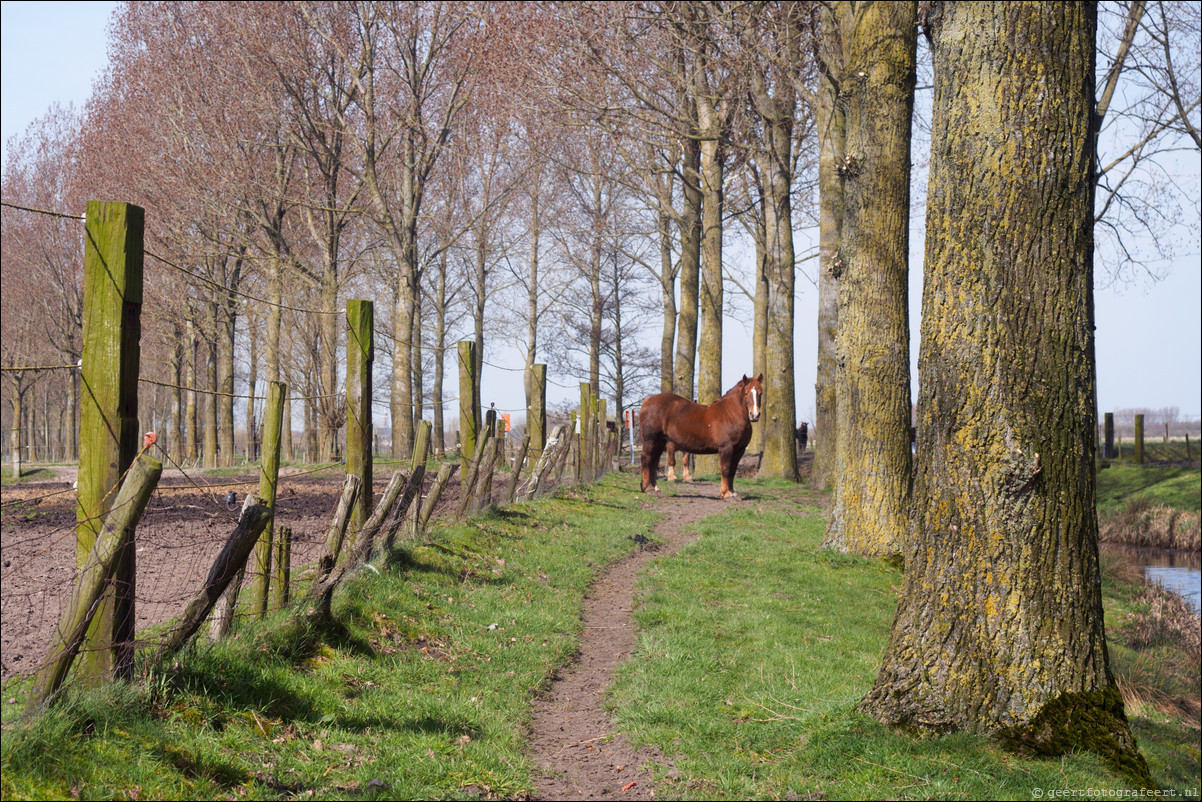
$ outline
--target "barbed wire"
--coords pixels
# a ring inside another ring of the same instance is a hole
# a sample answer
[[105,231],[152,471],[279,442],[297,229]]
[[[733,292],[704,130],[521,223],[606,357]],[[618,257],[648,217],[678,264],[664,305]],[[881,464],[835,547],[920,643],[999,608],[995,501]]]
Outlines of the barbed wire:
[[144,249],[145,254],[191,277],[211,285],[220,290],[268,305],[306,314],[337,315],[339,311],[332,311],[309,309],[295,307],[261,298],[242,291],[227,287],[215,281],[174,263],[148,249]]
[[18,210],[36,213],[55,217],[79,220],[85,220],[85,216],[46,210],[0,201],[0,205]]
[[[177,389],[209,395],[219,396],[243,399],[266,400],[266,396],[226,393],[222,391],[217,391],[158,381],[140,377],[138,381],[142,383],[146,383],[173,389]],[[303,396],[289,395],[286,400],[293,401],[304,401],[343,396],[342,392]]]
[[66,489],[55,491],[39,496],[23,499],[16,499],[0,503],[0,508],[20,504],[35,504],[44,499],[65,493],[72,492],[77,488],[72,487]]
[[68,365],[40,366],[10,366],[0,367],[0,370],[7,371],[24,371],[26,370],[37,371],[63,369],[75,369],[80,367],[79,363]]

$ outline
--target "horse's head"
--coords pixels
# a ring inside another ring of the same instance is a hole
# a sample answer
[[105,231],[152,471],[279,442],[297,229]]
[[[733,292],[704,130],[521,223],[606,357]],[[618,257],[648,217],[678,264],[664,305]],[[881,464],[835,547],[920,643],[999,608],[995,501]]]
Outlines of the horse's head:
[[745,374],[739,384],[744,407],[747,411],[749,420],[753,422],[757,421],[762,411],[763,399],[763,373],[757,377],[749,378]]

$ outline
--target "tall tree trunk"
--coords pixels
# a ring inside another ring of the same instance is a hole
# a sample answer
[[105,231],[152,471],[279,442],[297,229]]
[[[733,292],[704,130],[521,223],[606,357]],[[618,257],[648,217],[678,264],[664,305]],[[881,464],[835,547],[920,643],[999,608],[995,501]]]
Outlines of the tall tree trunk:
[[763,204],[765,254],[763,271],[766,294],[764,319],[764,408],[759,426],[764,440],[759,475],[799,481],[795,436],[796,414],[794,359],[794,338],[795,253],[792,232],[791,196],[793,173],[793,118],[796,103],[790,95],[770,104],[770,116],[764,118],[765,134],[768,144],[768,164],[763,172],[766,191]]
[[541,230],[540,197],[542,186],[541,181],[536,183],[530,195],[531,203],[531,246],[527,282],[527,333],[526,352],[523,376],[524,391],[527,413],[527,434],[531,435],[530,444],[541,455],[544,437],[537,436],[530,430],[531,416],[530,411],[534,403],[535,385],[533,367],[537,358],[538,342],[539,288],[539,253]]
[[218,396],[214,393],[219,390],[216,323],[217,325],[215,305],[210,311],[210,334],[207,344],[206,381],[209,392],[204,394],[204,464],[206,468],[213,468],[218,466]]
[[660,248],[660,269],[659,276],[663,306],[663,321],[661,333],[660,356],[660,392],[674,392],[673,350],[676,333],[676,272],[674,268],[672,256],[670,218],[668,214],[661,211],[657,217],[657,226]]
[[185,442],[184,391],[181,386],[185,384],[185,367],[188,357],[188,345],[184,339],[184,331],[177,323],[173,325],[174,345],[174,359],[171,367],[173,387],[171,393],[172,416],[171,421],[172,433],[168,442],[169,453],[173,453],[175,460],[182,459],[185,453]]
[[435,318],[434,347],[436,356],[434,381],[432,391],[434,447],[435,453],[440,456],[445,452],[446,446],[444,413],[443,408],[443,392],[447,335],[447,327],[446,312],[447,308],[446,287],[449,251],[444,241],[440,256],[434,308]]
[[836,356],[837,435],[835,495],[824,545],[860,554],[879,555],[899,552],[908,531],[911,483],[908,263],[910,136],[914,92],[917,33],[917,3],[855,3],[852,37],[844,40],[846,74],[837,99],[846,116],[846,150],[841,172],[845,214],[839,251]]
[[1107,657],[1098,564],[1095,473],[1096,385],[1093,327],[1093,104],[1096,14],[1094,3],[935,3],[929,21],[936,70],[920,362],[919,426],[913,540],[907,547],[904,588],[879,676],[863,707],[887,724],[940,731],[963,730],[993,734],[1005,743],[1048,755],[1083,750],[1099,753],[1145,787],[1152,781],[1131,736]]
[[317,367],[318,385],[316,391],[319,414],[318,445],[320,451],[319,462],[327,462],[333,459],[337,448],[338,422],[341,418],[338,375],[340,334],[344,325],[344,319],[338,306],[338,257],[337,250],[339,237],[331,230],[323,258],[323,269],[320,286],[320,332],[319,363]]
[[257,441],[257,434],[255,411],[255,390],[258,378],[258,346],[259,342],[257,325],[248,317],[248,333],[249,337],[248,356],[249,369],[246,405],[246,456],[247,462],[253,462],[257,457],[256,445]]
[[[755,266],[754,271],[755,288],[753,296],[752,375],[758,376],[763,375],[767,381],[769,374],[766,369],[769,290],[767,267],[767,253],[764,214],[763,211],[754,215],[754,226]],[[761,454],[760,472],[764,472],[763,458],[766,426],[762,423],[753,429],[752,439],[748,451]],[[759,202],[759,208],[763,210],[766,204],[766,198],[762,182],[757,175],[755,183]]]
[[20,478],[22,474],[21,448],[22,444],[21,429],[23,409],[23,397],[25,390],[19,387],[20,377],[13,382],[14,388],[10,397],[11,410],[10,451],[12,478],[15,480]]
[[844,77],[842,43],[850,34],[850,4],[841,2],[820,5],[819,61],[822,73],[817,94],[816,114],[819,143],[819,223],[820,253],[817,322],[817,371],[815,387],[815,418],[811,431],[814,453],[810,483],[818,489],[830,489],[835,482],[837,441],[835,363],[835,339],[838,326],[837,291],[840,241],[844,214],[843,192],[838,170],[844,159],[845,122],[843,111],[837,102],[837,89]]
[[227,293],[220,315],[221,324],[218,333],[218,350],[219,390],[221,394],[217,396],[219,449],[222,464],[228,467],[234,464],[235,445],[234,440],[234,350],[236,331],[236,316],[235,302],[232,295]]
[[[195,389],[186,390],[185,409],[186,440],[185,457],[193,462],[199,458],[201,443],[197,405],[198,395]],[[185,367],[186,371],[185,382],[188,387],[197,389],[197,364],[199,357],[199,342],[196,336],[193,319],[187,319],[185,329]]]
[[676,394],[692,399],[694,395],[694,377],[696,362],[701,254],[701,232],[702,198],[700,182],[700,144],[694,139],[685,139],[683,143],[682,172],[682,207],[680,230],[681,246],[680,269],[680,296],[676,343],[676,357],[673,380]]

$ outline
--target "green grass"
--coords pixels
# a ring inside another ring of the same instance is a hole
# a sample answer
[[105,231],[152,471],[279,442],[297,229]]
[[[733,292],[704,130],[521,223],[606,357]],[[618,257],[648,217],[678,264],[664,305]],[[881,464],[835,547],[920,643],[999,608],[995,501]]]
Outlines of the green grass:
[[[902,573],[883,562],[836,554],[819,548],[825,525],[820,517],[741,505],[721,517],[701,523],[702,538],[672,559],[658,563],[641,580],[636,616],[643,630],[636,658],[623,669],[611,697],[612,711],[624,731],[638,742],[654,744],[673,761],[672,772],[663,767],[656,791],[658,797],[687,799],[846,798],[1032,799],[1033,789],[1124,788],[1126,783],[1092,755],[1072,755],[1055,761],[1020,759],[983,738],[965,735],[915,739],[889,730],[854,709],[873,684],[886,643]],[[1153,712],[1133,718],[1133,726],[1158,781],[1172,789],[1197,789],[1198,733],[1178,719]],[[746,495],[760,494],[766,486],[751,481],[741,485]]]
[[1104,518],[1124,508],[1129,500],[1136,497],[1145,498],[1154,506],[1164,506],[1184,511],[1197,512],[1202,508],[1202,472],[1198,468],[1147,466],[1112,463],[1110,467],[1099,470],[1097,482],[1097,500],[1099,516]]
[[[532,698],[577,649],[583,596],[595,574],[636,546],[626,537],[651,531],[654,516],[643,509],[635,476],[625,474],[530,505],[520,505],[438,531],[396,553],[381,574],[361,572],[334,598],[335,628],[311,632],[284,614],[241,629],[223,644],[194,646],[167,665],[140,664],[140,683],[69,693],[63,703],[27,724],[7,722],[19,705],[5,706],[0,795],[5,799],[98,798],[466,798],[478,795],[521,799],[532,789],[534,768],[524,752]],[[1033,789],[1118,789],[1124,783],[1092,755],[1032,761],[1005,752],[986,739],[962,735],[917,740],[888,730],[854,710],[876,676],[902,575],[887,563],[820,550],[823,525],[817,497],[786,483],[739,481],[745,500],[702,524],[702,538],[673,558],[658,561],[641,580],[636,615],[642,629],[639,653],[622,671],[610,699],[619,726],[630,738],[657,744],[675,767],[662,766],[657,798],[922,798],[1031,799]],[[1131,722],[1156,778],[1166,789],[1198,788],[1198,730],[1149,706]],[[1114,661],[1126,672],[1164,661],[1164,651],[1141,652],[1122,646],[1128,616],[1140,613],[1140,592],[1109,575],[1104,586]]]
[[454,798],[480,791],[506,797],[521,796],[531,788],[532,766],[523,752],[531,698],[577,649],[583,594],[597,572],[635,547],[628,535],[650,532],[653,518],[623,477],[533,505],[520,505],[429,534],[428,543],[408,546],[380,576],[364,571],[335,597],[336,631],[307,632],[282,617],[244,628],[234,640],[192,648],[169,666],[147,666],[145,686],[76,693],[31,724],[6,728],[3,740],[3,798],[68,798],[74,787],[82,797],[203,798],[221,797],[278,798],[312,793],[320,798]]

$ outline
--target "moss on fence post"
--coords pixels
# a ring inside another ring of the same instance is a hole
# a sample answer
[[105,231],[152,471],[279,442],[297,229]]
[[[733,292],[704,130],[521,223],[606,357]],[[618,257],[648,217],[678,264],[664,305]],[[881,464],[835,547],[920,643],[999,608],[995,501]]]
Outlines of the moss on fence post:
[[[94,546],[122,476],[134,460],[139,444],[137,395],[140,353],[140,316],[143,292],[143,249],[144,209],[128,203],[89,201],[85,223],[80,460],[77,501],[76,566],[82,568]],[[121,544],[111,583],[95,615],[84,644],[79,676],[94,679],[113,673],[119,676],[130,676],[133,656],[135,556],[131,541]]]
[[346,472],[360,477],[363,485],[352,510],[351,524],[357,531],[370,517],[373,499],[372,482],[372,367],[374,359],[374,303],[364,300],[348,300],[346,309],[348,332],[347,338],[346,419]]

